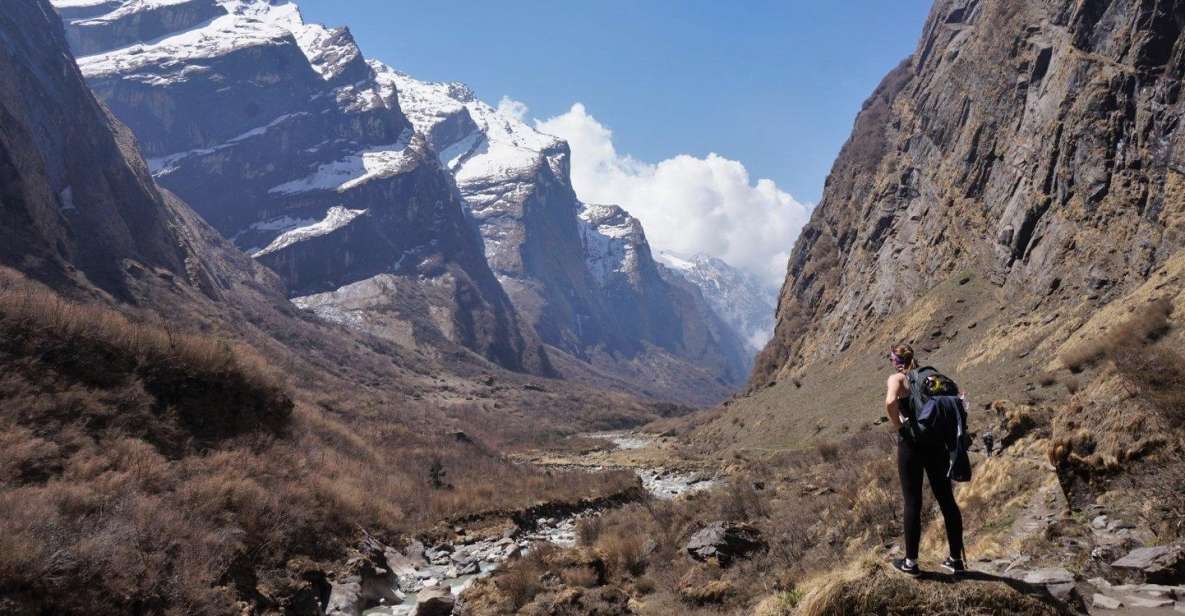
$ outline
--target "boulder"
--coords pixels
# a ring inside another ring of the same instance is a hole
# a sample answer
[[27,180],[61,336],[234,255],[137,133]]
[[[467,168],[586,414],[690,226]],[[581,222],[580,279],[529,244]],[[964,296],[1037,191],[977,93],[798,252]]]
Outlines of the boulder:
[[360,616],[362,612],[361,583],[356,577],[339,583],[333,582],[328,602],[325,609],[326,616]]
[[1168,545],[1140,548],[1132,551],[1122,558],[1110,564],[1113,568],[1141,581],[1147,583],[1173,585],[1185,582],[1185,545],[1181,544]]
[[325,611],[327,616],[358,616],[366,609],[382,603],[393,604],[400,602],[399,592],[400,582],[397,575],[392,570],[386,558],[387,547],[368,536],[353,556],[347,562],[343,570],[336,575],[331,588]]
[[433,587],[424,589],[417,594],[417,604],[415,616],[447,616],[451,615],[455,606],[455,599],[448,588]]
[[1155,598],[1134,596],[1126,599],[1127,606],[1137,608],[1147,608],[1152,609],[1168,607],[1172,607],[1175,603],[1173,600],[1165,598]]
[[1029,584],[1045,587],[1051,596],[1062,601],[1070,601],[1075,589],[1075,578],[1073,574],[1064,568],[1047,568],[1027,572],[1023,577],[1023,581]]
[[[324,616],[332,593],[332,586],[327,574],[317,563],[301,558],[294,558],[287,563],[287,569],[292,579],[300,581],[287,596],[280,597],[278,608],[282,613],[294,616]],[[0,603],[0,613],[4,613],[4,607]]]
[[736,558],[742,558],[751,553],[764,547],[759,530],[746,524],[723,522],[713,522],[691,536],[685,548],[692,558],[699,561],[715,560],[720,566],[728,567]]
[[1098,609],[1117,610],[1124,606],[1123,602],[1117,599],[1097,593],[1093,595],[1092,604],[1093,608]]

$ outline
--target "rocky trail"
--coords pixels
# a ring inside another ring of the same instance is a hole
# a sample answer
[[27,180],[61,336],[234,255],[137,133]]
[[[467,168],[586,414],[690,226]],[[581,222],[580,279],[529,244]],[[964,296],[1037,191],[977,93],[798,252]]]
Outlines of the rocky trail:
[[1079,515],[1086,525],[1066,516],[1069,506],[1055,481],[1047,481],[1034,492],[1011,525],[1006,544],[1022,547],[1026,540],[1036,537],[1060,537],[1066,526],[1085,527],[1085,535],[1062,537],[1064,556],[1073,553],[1088,553],[1096,571],[1103,562],[1116,574],[1124,578],[1122,582],[1081,573],[1082,565],[1070,566],[1056,564],[1045,557],[1016,552],[1002,558],[984,558],[970,563],[972,569],[987,574],[1016,580],[1045,588],[1050,595],[1079,612],[1095,615],[1160,616],[1185,613],[1185,586],[1179,584],[1185,565],[1185,547],[1177,545],[1155,546],[1155,535],[1128,520],[1130,514],[1110,511],[1100,504],[1088,505]]
[[[460,594],[477,579],[490,574],[504,563],[529,551],[533,543],[544,542],[566,547],[576,545],[578,522],[646,496],[667,500],[711,488],[717,480],[715,473],[688,462],[672,466],[665,450],[669,442],[661,436],[635,432],[611,432],[584,435],[580,438],[609,443],[609,447],[571,454],[533,452],[518,456],[521,463],[566,470],[577,469],[595,472],[610,470],[631,470],[637,474],[642,490],[582,503],[572,507],[540,507],[538,511],[522,512],[513,519],[483,525],[481,519],[452,529],[455,539],[434,541],[422,537],[400,550],[379,545],[375,554],[354,566],[359,570],[344,583],[334,584],[326,616],[357,614],[368,616],[425,616],[452,613]],[[379,606],[360,611],[358,606],[377,602]]]

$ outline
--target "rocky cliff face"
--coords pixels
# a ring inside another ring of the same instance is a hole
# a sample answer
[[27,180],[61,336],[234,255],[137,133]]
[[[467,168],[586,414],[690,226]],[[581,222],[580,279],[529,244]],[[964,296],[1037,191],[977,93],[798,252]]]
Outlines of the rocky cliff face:
[[1069,314],[1086,315],[1146,279],[1155,267],[1181,245],[1185,206],[1185,141],[1179,128],[1184,109],[1180,81],[1185,66],[1185,3],[1126,0],[1044,0],[1036,3],[993,0],[942,0],[933,8],[916,52],[887,76],[865,106],[827,181],[824,196],[795,247],[779,302],[776,335],[760,356],[752,378],[754,385],[774,381],[851,346],[941,281],[976,275],[988,280],[1005,307],[1024,313],[1039,308],[1049,324],[1069,323]]
[[0,198],[0,262],[57,287],[99,288],[125,301],[136,301],[136,280],[146,278],[188,283],[215,297],[222,283],[195,243],[199,228],[190,224],[177,201],[157,190],[128,130],[107,114],[87,89],[72,58],[66,52],[65,35],[56,14],[43,2],[25,1],[6,4],[0,19]]
[[349,290],[381,276],[386,295],[368,298],[367,312],[382,317],[377,333],[406,332],[403,342],[445,339],[463,344],[506,367],[546,373],[551,371],[543,349],[519,323],[515,311],[484,260],[479,239],[469,225],[450,177],[401,111],[393,91],[384,93],[348,32],[303,23],[295,4],[260,0],[121,0],[101,3],[63,0],[56,1],[84,75],[101,100],[136,132],[156,180],[179,195],[224,235],[282,276],[296,302],[326,310],[326,298],[349,296]]
[[[619,207],[581,204],[572,188],[569,170],[569,149],[567,143],[533,129],[508,110],[496,109],[477,99],[464,84],[421,82],[381,64],[372,62],[385,96],[398,96],[401,108],[451,172],[484,241],[486,257],[515,304],[548,344],[588,365],[648,388],[658,395],[696,402],[720,400],[748,369],[749,354],[734,331],[721,323],[695,287],[661,275],[639,222]],[[671,369],[693,376],[690,381],[671,381]]]

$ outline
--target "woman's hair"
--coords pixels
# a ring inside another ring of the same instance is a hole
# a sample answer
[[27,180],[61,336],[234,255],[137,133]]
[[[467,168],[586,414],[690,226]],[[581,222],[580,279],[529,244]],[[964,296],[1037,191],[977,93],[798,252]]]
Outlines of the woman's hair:
[[891,348],[890,358],[896,368],[901,371],[911,370],[916,367],[916,361],[913,349],[909,344],[899,344]]

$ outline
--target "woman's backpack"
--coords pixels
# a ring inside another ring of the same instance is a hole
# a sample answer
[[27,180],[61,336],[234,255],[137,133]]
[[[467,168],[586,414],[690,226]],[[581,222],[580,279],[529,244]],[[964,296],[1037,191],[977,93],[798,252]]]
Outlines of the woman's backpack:
[[911,412],[908,424],[915,442],[943,446],[951,457],[948,475],[953,481],[970,481],[971,471],[967,450],[971,441],[967,428],[967,413],[956,382],[928,366],[910,372],[907,377],[909,383]]
[[915,417],[933,397],[948,396],[958,397],[960,393],[958,386],[953,380],[942,374],[933,367],[927,366],[909,372],[907,376],[910,393],[911,409]]

